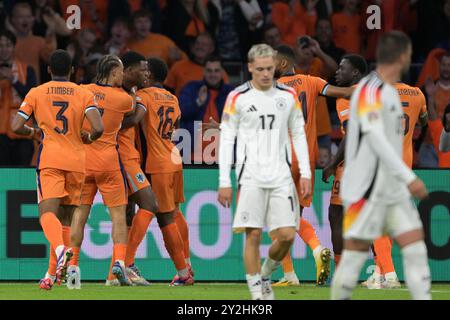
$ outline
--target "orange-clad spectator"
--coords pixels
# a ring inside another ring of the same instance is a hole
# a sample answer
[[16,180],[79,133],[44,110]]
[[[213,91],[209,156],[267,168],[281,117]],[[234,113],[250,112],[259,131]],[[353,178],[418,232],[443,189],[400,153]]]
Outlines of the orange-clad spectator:
[[67,47],[67,51],[71,57],[73,62],[73,66],[75,70],[75,74],[74,75],[76,83],[85,83],[84,78],[85,78],[86,68],[90,59],[90,56],[103,50],[97,43],[97,39],[94,31],[90,29],[82,29],[77,35],[74,41],[70,43]]
[[152,31],[157,33],[161,33],[162,31],[161,25],[162,21],[161,6],[159,0],[116,0],[112,1],[109,1],[108,10],[108,25],[107,30],[111,30],[113,23],[119,18],[124,17],[129,18],[138,11],[142,9],[146,9],[152,13]]
[[359,6],[360,0],[346,0],[343,10],[340,12],[334,13],[331,18],[333,30],[334,41],[337,47],[343,48],[346,52],[359,54],[361,52],[362,38],[362,21],[361,16],[359,13]]
[[45,38],[33,35],[32,32],[35,18],[33,16],[30,4],[23,2],[18,2],[13,7],[10,21],[12,29],[18,39],[15,48],[15,55],[17,59],[28,65],[32,66],[36,74],[39,84],[40,80],[40,67],[39,63],[41,59],[44,63],[48,63],[51,53],[56,49],[57,45],[55,33],[53,29],[49,26],[47,29],[47,33]]
[[53,29],[57,36],[65,37],[71,35],[72,31],[67,28],[66,20],[52,7],[54,1],[48,0],[35,0],[34,2],[36,6],[34,10],[35,21],[33,30],[33,34],[40,36],[45,37],[47,30],[49,27]]
[[165,36],[164,35],[151,32],[152,22],[152,13],[146,10],[138,10],[133,16],[132,22],[133,20],[134,35],[128,43],[128,47],[132,50],[148,58],[151,57],[156,57],[161,59],[166,62],[170,66],[175,62],[184,58],[186,58],[186,54],[181,51],[172,40]]
[[73,12],[67,13],[67,8],[72,5],[76,5],[80,7],[81,11],[81,30],[88,28],[94,30],[97,37],[102,38],[105,33],[107,24],[108,10],[108,6],[110,1],[100,0],[60,0],[60,7],[66,21]]
[[281,34],[279,30],[275,25],[271,24],[269,24],[264,28],[263,33],[263,42],[269,45],[273,48],[275,48],[283,44],[281,38]]
[[409,34],[413,33],[417,28],[417,1],[401,0],[391,0],[387,1],[371,0],[364,0],[362,6],[362,13],[363,21],[368,21],[373,14],[373,11],[367,12],[367,8],[372,5],[376,5],[380,7],[381,11],[381,29],[372,29],[364,28],[364,36],[365,34],[367,44],[365,52],[365,58],[371,61],[375,60],[375,53],[377,44],[380,36],[384,33],[394,30],[401,30]]
[[15,165],[22,165],[27,166],[31,164],[33,152],[33,141],[24,137],[14,134],[11,128],[11,122],[26,95],[30,89],[36,85],[36,77],[33,68],[16,59],[14,47],[16,43],[16,38],[13,33],[8,30],[4,30],[0,32],[0,151],[0,165],[8,166]]
[[105,48],[108,53],[119,56],[119,57],[130,50],[128,46],[128,41],[130,36],[130,32],[129,23],[128,19],[124,17],[119,17],[112,23],[110,40],[105,44]]
[[422,87],[425,83],[428,78],[431,78],[435,82],[439,77],[439,70],[440,60],[446,52],[446,50],[439,48],[435,48],[429,52],[421,71],[416,84],[417,87]]
[[302,5],[300,0],[281,0],[273,3],[272,6],[272,23],[277,26],[281,33],[283,42],[291,46],[295,45],[298,36],[305,35],[314,35],[317,17],[315,8],[317,4],[318,0],[307,0],[306,8]]
[[[213,53],[215,49],[213,40],[209,34],[203,33],[198,36],[191,47],[191,58],[178,61],[171,67],[165,82],[165,86],[173,90],[177,96],[186,84],[191,81],[202,80],[204,73],[204,65],[207,58]],[[225,83],[229,82],[228,76],[225,71],[224,78]]]
[[214,4],[210,3],[205,4],[204,0],[169,0],[166,7],[163,12],[164,21],[163,22],[163,32],[174,41],[179,48],[186,52],[188,51],[191,43],[198,35],[206,31],[214,35],[218,24],[219,14],[217,7]]
[[[437,110],[436,97],[438,88],[438,84],[432,83],[434,82],[430,80],[426,82],[425,87],[428,99],[428,110],[429,116],[428,127],[430,131],[432,139],[433,145],[438,156],[438,164],[440,168],[450,168],[450,151],[444,152],[440,150],[439,146],[440,142],[441,134],[443,130],[443,121],[442,121],[445,109],[442,111],[442,115],[440,117]],[[450,104],[450,99],[445,107],[448,109]],[[446,81],[450,83],[450,78]]]
[[[313,75],[314,76],[320,77],[326,80],[337,70],[337,65],[334,59],[324,52],[317,41],[308,36],[305,36],[298,39],[295,49],[297,60],[297,73]],[[325,97],[320,96],[317,100],[317,115],[316,119],[317,127],[317,137],[330,135],[331,131],[331,124],[326,99]]]

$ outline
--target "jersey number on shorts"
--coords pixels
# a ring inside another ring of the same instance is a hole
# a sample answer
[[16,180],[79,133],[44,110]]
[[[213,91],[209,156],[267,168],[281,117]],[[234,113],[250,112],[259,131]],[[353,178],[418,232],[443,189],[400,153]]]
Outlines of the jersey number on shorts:
[[57,133],[62,134],[66,134],[68,130],[68,119],[63,115],[64,113],[67,109],[69,105],[69,103],[65,101],[54,101],[52,106],[56,107],[60,108],[60,109],[56,115],[56,120],[62,122],[63,128],[61,129],[60,127],[56,126],[54,129]]
[[157,113],[159,117],[160,122],[159,120],[158,132],[160,136],[164,139],[171,139],[171,134],[173,130],[173,121],[171,117],[170,118],[170,113],[174,113],[174,108],[172,107],[167,107],[166,111],[164,106],[162,106],[158,109]]
[[291,206],[291,210],[294,211],[294,201],[292,196],[288,196],[288,198],[290,201]]
[[[270,131],[273,127],[273,124],[275,119],[275,115],[273,114],[269,114],[268,113],[267,118],[270,118],[271,120],[269,124],[269,129]],[[266,120],[265,122],[266,115],[261,115],[260,118],[262,122],[262,129],[265,129],[265,124]]]

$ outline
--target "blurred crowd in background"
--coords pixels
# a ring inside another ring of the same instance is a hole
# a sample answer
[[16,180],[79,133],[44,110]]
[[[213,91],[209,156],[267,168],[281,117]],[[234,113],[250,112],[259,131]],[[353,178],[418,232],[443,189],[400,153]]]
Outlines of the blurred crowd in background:
[[[158,57],[164,60],[170,69],[164,86],[178,96],[182,114],[181,127],[190,131],[193,141],[198,135],[194,122],[220,121],[227,94],[236,86],[247,80],[246,55],[252,44],[264,42],[274,47],[284,44],[293,47],[297,60],[296,72],[320,77],[332,83],[341,57],[347,53],[356,53],[364,56],[373,69],[377,40],[382,33],[393,30],[401,30],[409,34],[413,42],[413,64],[403,81],[422,90],[429,103],[430,122],[440,118],[450,101],[450,0],[203,0],[43,0],[25,1],[3,0],[0,4],[0,166],[27,166],[35,164],[37,142],[14,135],[10,128],[10,120],[31,88],[50,80],[47,71],[48,57],[57,48],[66,49],[73,58],[74,72],[72,80],[77,83],[92,83],[96,72],[96,64],[101,56],[108,53],[119,55],[131,50],[148,57]],[[317,161],[319,167],[323,167],[331,158],[342,137],[334,99],[318,98],[317,105],[318,136],[319,146]],[[428,126],[414,128],[414,168],[450,167],[450,155],[440,155]],[[65,22],[73,12],[66,12],[70,5],[78,5],[81,9],[81,30],[69,30]],[[372,13],[366,13],[370,5],[379,5],[381,20],[380,29],[369,30],[366,23]]]

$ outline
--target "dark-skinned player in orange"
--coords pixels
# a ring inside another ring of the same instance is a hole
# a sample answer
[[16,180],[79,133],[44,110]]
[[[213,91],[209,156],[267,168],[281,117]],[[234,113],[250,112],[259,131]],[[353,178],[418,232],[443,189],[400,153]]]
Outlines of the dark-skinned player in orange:
[[146,154],[145,170],[158,200],[159,210],[156,215],[164,240],[166,248],[175,266],[177,273],[170,286],[192,285],[194,283],[192,270],[189,258],[189,245],[187,224],[179,208],[180,203],[184,202],[182,160],[178,149],[172,141],[172,134],[179,125],[181,113],[176,96],[165,90],[162,86],[167,75],[167,66],[164,61],[156,58],[149,58],[148,62],[150,86],[138,92],[137,105],[141,104],[148,110],[141,124],[146,143]]
[[[295,53],[290,47],[283,45],[276,48],[278,52],[276,62],[277,66],[275,75],[279,82],[294,88],[301,104],[305,122],[305,130],[308,144],[310,164],[312,172],[314,172],[316,155],[318,151],[317,140],[316,109],[316,101],[318,96],[322,95],[339,98],[344,97],[349,97],[352,92],[353,88],[342,88],[330,85],[324,80],[318,77],[300,74],[295,74]],[[331,253],[330,249],[323,247],[320,242],[312,225],[306,219],[301,218],[298,234],[307,245],[312,249],[317,271],[316,276],[316,283],[321,286],[327,281],[330,271],[330,265]],[[298,284],[298,279],[295,273],[290,253],[283,260],[282,266],[284,273],[284,277],[274,286],[285,286]],[[299,196],[302,213],[304,207],[310,207],[312,202],[312,195],[302,200],[298,183],[300,179],[297,159],[293,156],[291,169],[294,181],[296,185]],[[314,173],[311,180],[314,184]]]
[[[31,90],[27,95],[12,123],[12,129],[17,134],[30,136],[41,130],[43,137],[39,150],[37,165],[37,182],[39,209],[39,218],[44,234],[51,246],[55,261],[55,274],[49,274],[40,281],[40,289],[50,290],[56,280],[59,285],[65,278],[68,264],[73,254],[70,244],[70,228],[71,220],[74,210],[80,205],[82,188],[85,174],[85,153],[83,143],[89,143],[100,138],[103,132],[103,123],[92,93],[69,81],[73,69],[71,56],[65,50],[56,50],[51,56],[48,71],[51,75],[52,80]],[[85,117],[91,125],[91,131],[82,134],[82,127]],[[32,116],[40,129],[30,128],[25,124]],[[65,233],[63,238],[63,224]]]

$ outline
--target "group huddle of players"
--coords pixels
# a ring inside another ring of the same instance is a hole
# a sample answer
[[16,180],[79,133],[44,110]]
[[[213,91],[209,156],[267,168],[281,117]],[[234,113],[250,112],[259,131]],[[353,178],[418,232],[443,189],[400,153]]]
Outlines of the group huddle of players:
[[[167,67],[163,61],[155,58],[148,59],[134,52],[129,52],[120,57],[105,54],[98,63],[95,83],[79,86],[69,81],[72,68],[71,57],[63,50],[56,50],[51,57],[49,65],[52,81],[32,89],[25,98],[12,124],[13,130],[19,134],[32,136],[41,141],[37,165],[37,182],[40,222],[46,237],[51,245],[49,267],[45,276],[40,282],[40,288],[50,290],[54,283],[65,281],[70,289],[81,289],[79,259],[85,224],[98,189],[110,213],[112,224],[113,253],[106,285],[149,285],[134,263],[136,251],[147,231],[152,218],[156,216],[168,252],[177,271],[171,285],[192,285],[194,274],[190,264],[188,227],[179,206],[184,200],[181,156],[171,140],[172,134],[178,126],[181,115],[177,97],[162,87],[167,74]],[[342,58],[336,73],[337,86],[331,85],[321,78],[295,73],[295,54],[289,46],[279,46],[277,50],[275,77],[277,81],[293,88],[300,101],[305,122],[311,171],[314,172],[317,151],[316,102],[319,95],[337,98],[337,110],[344,135],[349,114],[349,99],[354,87],[369,70],[365,61],[360,55],[347,55]],[[339,185],[343,169],[345,137],[333,161],[324,169],[322,178],[326,183],[331,175],[335,175],[329,210],[329,218],[332,236],[334,263],[338,265],[342,248],[343,205],[339,197]],[[404,111],[404,160],[411,168],[413,131],[418,119],[422,125],[427,121],[425,99],[420,90],[398,82],[397,87]],[[370,288],[399,287],[391,256],[391,239],[381,238],[374,242],[375,261],[378,267],[375,274],[367,283]],[[298,234],[312,250],[316,262],[318,286],[326,283],[330,273],[331,250],[322,246],[312,225],[301,217]],[[284,276],[276,285],[282,286],[299,284],[289,253],[282,261]],[[300,195],[298,162],[294,157],[291,169],[297,191]],[[311,205],[311,195],[300,202],[302,209]],[[137,133],[136,128],[142,129],[142,134]],[[134,215],[135,204],[139,208]]]
[[[52,81],[32,89],[25,98],[12,125],[18,134],[31,135],[42,140],[37,163],[37,180],[40,222],[51,247],[49,267],[46,275],[40,282],[40,287],[49,291],[55,282],[67,281],[68,288],[80,288],[79,254],[86,222],[97,191],[101,193],[104,204],[108,207],[112,222],[113,255],[106,285],[149,285],[133,262],[138,247],[145,235],[152,218],[156,216],[168,252],[177,270],[171,285],[192,285],[194,281],[189,256],[188,227],[178,205],[184,201],[181,157],[171,140],[172,133],[179,123],[180,111],[177,98],[161,86],[167,74],[167,66],[160,59],[148,59],[134,52],[128,52],[121,57],[106,55],[98,61],[96,83],[79,86],[69,81],[72,63],[70,56],[64,50],[56,50],[50,60],[49,71],[52,76]],[[135,126],[142,123],[146,154],[142,155],[136,147]],[[139,208],[136,214],[127,219],[127,203],[133,213],[136,204]],[[39,128],[30,127],[26,124],[33,117]]]

